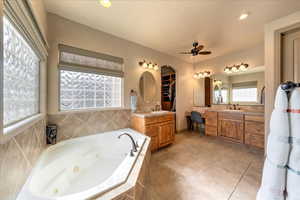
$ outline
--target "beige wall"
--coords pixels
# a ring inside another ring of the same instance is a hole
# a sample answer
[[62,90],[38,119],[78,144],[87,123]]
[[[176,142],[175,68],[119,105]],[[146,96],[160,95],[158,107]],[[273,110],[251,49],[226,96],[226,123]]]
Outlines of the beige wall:
[[218,57],[200,62],[196,64],[196,71],[200,71],[209,70],[214,74],[220,73],[223,72],[224,68],[227,66],[231,66],[235,64],[239,64],[242,62],[249,64],[250,67],[256,67],[263,66],[264,64],[264,45],[259,45],[252,48],[245,50]]
[[[139,81],[140,76],[145,70],[138,66],[138,62],[144,60],[154,62],[163,65],[167,64],[172,66],[176,70],[177,76],[177,129],[181,130],[186,128],[185,117],[185,111],[190,109],[192,105],[193,91],[193,79],[191,78],[193,73],[192,66],[182,61],[170,56],[142,46],[111,35],[71,21],[53,14],[48,14],[48,29],[50,52],[49,50],[48,69],[48,112],[55,115],[58,111],[58,70],[57,66],[58,60],[58,44],[61,43],[93,51],[109,54],[115,56],[122,57],[124,60],[124,68],[125,72],[124,83],[124,104],[126,108],[129,108],[129,93],[132,88],[138,91]],[[154,75],[160,94],[160,72],[150,71]]]
[[[263,45],[259,45],[252,48],[245,50],[218,57],[200,62],[196,64],[195,71],[195,72],[199,72],[207,70],[211,71],[214,76],[217,77],[218,80],[222,80],[224,82],[228,82],[228,80],[223,80],[224,76],[221,74],[226,66],[231,66],[235,64],[239,64],[242,62],[249,64],[250,67],[260,67],[264,65],[264,47]],[[203,82],[200,78],[200,82],[198,79],[194,85],[194,105],[197,106],[204,106],[204,91],[202,87],[204,86]]]
[[37,22],[42,34],[43,34],[44,38],[47,38],[47,13],[45,9],[45,5],[43,1],[44,0],[30,0],[28,1],[32,9],[33,14]]

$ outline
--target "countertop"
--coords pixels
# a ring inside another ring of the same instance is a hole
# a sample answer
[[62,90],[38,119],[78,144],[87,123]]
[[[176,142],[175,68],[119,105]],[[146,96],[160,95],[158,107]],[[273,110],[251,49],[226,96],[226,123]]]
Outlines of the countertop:
[[[253,110],[254,111],[248,110],[236,110],[224,109],[220,109],[206,108],[208,109],[204,109],[202,113],[201,111],[200,113],[205,114],[205,112],[210,112],[208,111],[215,112],[226,112],[238,114],[253,115],[257,115],[264,116],[264,112],[255,111]],[[196,110],[194,110],[197,112],[200,112]]]
[[142,117],[142,118],[151,117],[159,116],[170,115],[174,115],[175,113],[176,112],[166,111],[155,111],[153,112],[140,112],[132,113],[133,116]]
[[209,111],[222,112],[226,112],[240,114],[255,115],[262,115],[263,117],[264,113],[264,112],[253,111],[237,110],[228,110],[230,109],[226,110],[210,109],[206,110]]

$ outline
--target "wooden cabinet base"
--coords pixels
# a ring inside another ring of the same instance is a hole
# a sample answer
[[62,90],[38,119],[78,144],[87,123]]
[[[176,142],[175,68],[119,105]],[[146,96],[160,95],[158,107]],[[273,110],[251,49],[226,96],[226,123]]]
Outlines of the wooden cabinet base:
[[244,112],[238,113],[217,111],[206,111],[204,115],[205,117],[205,127],[206,135],[211,136],[217,136],[229,141],[244,144],[255,147],[260,148],[264,148],[265,139],[264,128],[264,116],[260,114],[259,115],[243,113]]
[[173,113],[168,113],[168,114],[160,116],[156,116],[146,117],[138,116],[133,114],[131,121],[131,124],[132,128],[150,137],[151,137],[151,151],[155,151],[162,147],[166,146],[173,143],[175,138],[175,114]]

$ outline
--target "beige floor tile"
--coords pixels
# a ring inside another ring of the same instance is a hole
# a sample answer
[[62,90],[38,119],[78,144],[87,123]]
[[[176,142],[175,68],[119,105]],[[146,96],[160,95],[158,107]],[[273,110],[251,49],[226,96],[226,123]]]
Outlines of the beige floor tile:
[[146,195],[148,200],[254,200],[260,183],[261,171],[263,164],[263,152],[258,150],[249,149],[243,145],[233,143],[210,137],[201,136],[197,133],[191,132],[185,132],[176,135],[176,139],[174,144],[166,148],[160,150],[152,154],[150,165],[150,177],[146,186],[147,190]]

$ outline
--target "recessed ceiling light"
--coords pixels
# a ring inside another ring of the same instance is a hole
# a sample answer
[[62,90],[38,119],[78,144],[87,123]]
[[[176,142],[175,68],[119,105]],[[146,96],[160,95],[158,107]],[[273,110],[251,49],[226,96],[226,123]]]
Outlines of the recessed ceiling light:
[[248,18],[249,14],[248,12],[246,12],[242,13],[239,17],[239,20],[244,20]]
[[111,1],[109,0],[100,0],[101,5],[106,8],[109,8],[111,5]]

